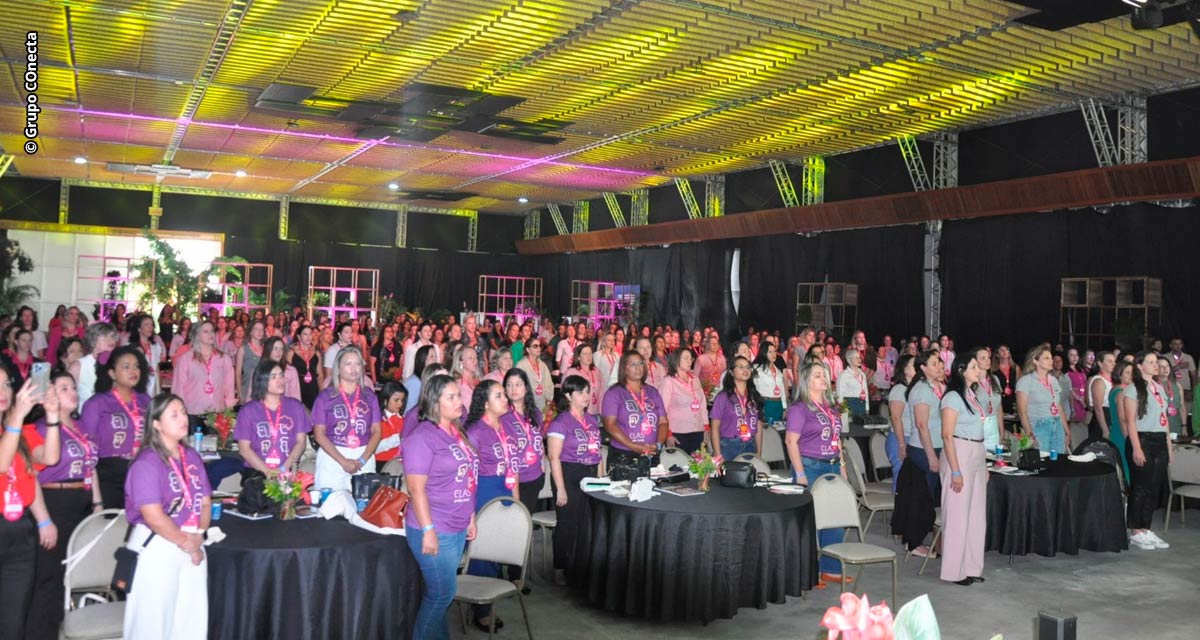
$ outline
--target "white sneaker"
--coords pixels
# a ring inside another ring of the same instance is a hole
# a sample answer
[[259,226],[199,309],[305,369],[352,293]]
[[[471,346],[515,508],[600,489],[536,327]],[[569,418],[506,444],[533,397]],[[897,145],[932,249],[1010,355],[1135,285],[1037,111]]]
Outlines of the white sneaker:
[[1159,549],[1164,549],[1169,548],[1170,545],[1155,534],[1151,531],[1147,530],[1146,533],[1152,543]]
[[1144,531],[1143,532],[1132,534],[1130,537],[1130,543],[1139,548],[1145,550],[1153,550],[1157,548],[1153,540],[1149,537],[1148,532]]

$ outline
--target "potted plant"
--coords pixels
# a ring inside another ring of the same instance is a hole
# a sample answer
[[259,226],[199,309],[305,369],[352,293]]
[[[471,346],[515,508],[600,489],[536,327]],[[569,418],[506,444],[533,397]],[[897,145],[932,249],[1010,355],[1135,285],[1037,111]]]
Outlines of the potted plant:
[[302,499],[304,489],[301,481],[291,470],[282,470],[277,473],[267,477],[264,486],[264,494],[280,507],[279,516],[280,520],[293,520],[296,516],[296,501]]
[[721,456],[713,457],[707,446],[703,446],[692,454],[692,458],[688,468],[689,472],[696,475],[699,480],[699,484],[698,488],[702,491],[707,492],[710,490],[710,480],[724,460]]

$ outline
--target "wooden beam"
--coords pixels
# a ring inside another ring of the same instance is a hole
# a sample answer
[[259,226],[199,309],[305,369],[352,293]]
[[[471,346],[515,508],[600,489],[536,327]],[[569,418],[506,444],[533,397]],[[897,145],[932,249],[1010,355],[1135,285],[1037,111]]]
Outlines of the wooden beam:
[[947,189],[889,195],[801,207],[782,208],[696,220],[687,220],[520,241],[516,243],[519,254],[540,255],[604,250],[710,240],[921,223],[934,220],[964,219],[1075,208],[1122,202],[1173,200],[1200,197],[1200,156],[1132,165],[1122,165]]

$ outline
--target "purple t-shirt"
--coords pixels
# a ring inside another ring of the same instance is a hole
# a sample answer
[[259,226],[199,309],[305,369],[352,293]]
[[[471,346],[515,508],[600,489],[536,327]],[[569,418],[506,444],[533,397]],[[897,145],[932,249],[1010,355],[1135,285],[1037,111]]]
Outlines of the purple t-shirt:
[[[639,406],[642,396],[636,399],[625,386],[613,386],[605,394],[602,405],[601,414],[604,418],[615,417],[619,428],[623,430],[632,442],[640,444],[657,444],[658,423],[665,415],[665,406],[657,389],[649,385],[643,385],[645,415]],[[629,450],[614,439],[610,441],[610,446],[627,451]]]
[[[355,394],[342,395],[338,389],[330,388],[321,392],[313,403],[311,425],[325,425],[326,435],[335,446],[354,448],[366,446],[371,434],[371,425],[382,421],[378,400],[374,393],[360,386],[355,403]],[[350,412],[345,398],[355,405],[354,420],[350,421]]]
[[[234,430],[234,439],[240,441],[249,441],[252,449],[269,467],[276,468],[282,465],[302,436],[311,431],[311,426],[306,408],[300,401],[284,396],[279,412],[268,411],[262,401],[253,401],[243,406],[238,414]],[[273,428],[278,430],[277,436],[272,435]],[[267,458],[278,459],[273,464]]]
[[[38,481],[42,484],[57,482],[79,482],[91,477],[98,460],[98,449],[93,438],[81,429],[78,424],[73,429],[64,425],[60,427],[61,449],[60,459],[57,464],[42,469],[38,474]],[[37,421],[35,425],[37,432],[44,438],[47,430],[44,418]]]
[[492,428],[484,420],[480,419],[470,424],[466,429],[468,438],[479,454],[479,475],[490,477],[504,477],[510,467],[515,470],[519,468],[516,459],[518,452],[516,439],[503,426],[498,430]]
[[111,392],[95,394],[84,404],[78,425],[98,446],[98,457],[103,458],[120,457],[130,459],[134,458],[134,442],[137,430],[144,429],[150,398],[144,393],[133,393],[137,406],[138,424],[133,424],[133,418],[123,407],[121,401]]
[[501,418],[502,427],[516,443],[516,458],[519,481],[523,483],[536,480],[543,476],[542,461],[545,455],[544,440],[541,425],[541,415],[536,408],[531,408],[522,419],[512,409]]
[[[426,490],[435,528],[439,533],[456,533],[466,529],[474,512],[478,470],[478,455],[462,442],[429,421],[421,421],[410,432],[407,428],[404,440],[404,465],[406,474],[427,476]],[[415,513],[411,511],[407,526],[418,528]]]
[[583,425],[570,411],[559,414],[550,424],[547,434],[547,438],[559,438],[564,441],[560,461],[588,465],[596,465],[601,461],[600,446],[601,436],[598,416],[585,413]]
[[[182,464],[177,459],[174,466],[163,461],[153,449],[144,449],[129,467],[125,483],[125,509],[127,519],[131,525],[146,524],[139,507],[150,504],[159,504],[177,525],[183,526],[191,517],[199,527],[204,497],[210,496],[212,492],[202,459],[196,451],[180,443],[184,456]],[[190,491],[190,501],[185,498],[183,480],[177,470],[182,470]]]
[[813,409],[799,402],[790,407],[786,414],[786,431],[800,435],[799,448],[802,457],[826,460],[838,457],[840,450],[840,433],[842,428],[841,419],[836,407],[825,407],[834,414],[832,420],[828,414],[820,409]]
[[719,420],[719,437],[724,439],[743,438],[739,428],[742,423],[747,424],[748,430],[746,440],[752,440],[759,429],[759,422],[757,409],[750,399],[746,398],[746,406],[742,406],[736,397],[722,391],[715,398],[709,414],[710,420]]

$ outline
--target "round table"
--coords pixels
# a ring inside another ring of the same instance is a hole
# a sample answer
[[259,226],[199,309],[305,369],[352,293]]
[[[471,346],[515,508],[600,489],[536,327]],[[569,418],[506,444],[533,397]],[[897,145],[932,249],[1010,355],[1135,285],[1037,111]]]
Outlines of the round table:
[[221,542],[207,547],[209,587],[209,638],[285,638],[292,640],[335,638],[380,639],[410,638],[422,591],[421,573],[404,537],[378,535],[353,526],[341,518],[328,521],[320,517],[286,522],[273,518],[256,522],[228,515],[213,523],[229,536]]
[[[682,497],[663,493],[647,502],[635,503],[600,492],[587,494],[590,505],[590,524],[582,533],[568,572],[570,583],[593,604],[610,611],[663,621],[696,620],[706,623],[717,618],[732,618],[740,607],[765,608],[767,603],[784,604],[787,595],[797,596],[817,583],[818,565],[815,523],[811,495],[774,495],[764,488],[736,489],[719,486],[715,480],[709,495]],[[695,480],[683,486],[696,487]]]
[[1076,555],[1080,549],[1101,552],[1114,552],[1128,549],[1128,543],[1120,483],[1113,467],[1105,462],[1072,462],[1064,456],[1057,461],[1043,460],[1039,473],[1026,476],[1011,476],[996,472],[989,472],[987,499],[987,549],[1012,556],[1031,553],[1051,557],[1060,552]]

